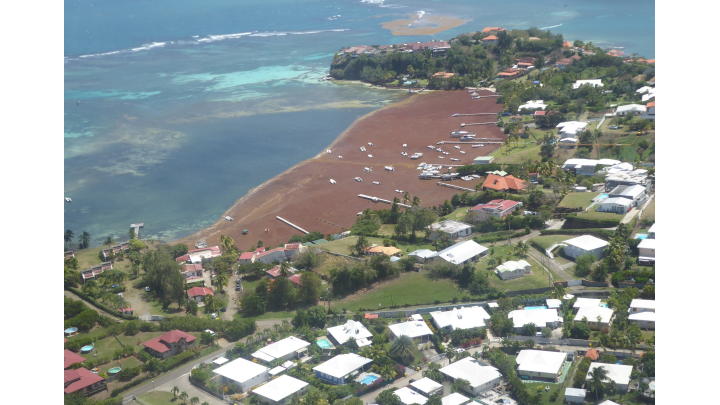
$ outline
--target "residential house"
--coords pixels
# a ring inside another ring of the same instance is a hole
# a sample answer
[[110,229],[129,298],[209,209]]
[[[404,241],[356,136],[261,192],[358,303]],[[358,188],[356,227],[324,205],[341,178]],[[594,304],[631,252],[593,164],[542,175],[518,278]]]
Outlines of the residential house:
[[483,307],[479,306],[465,307],[460,306],[460,309],[454,308],[448,311],[439,311],[431,312],[430,315],[436,328],[441,329],[447,334],[459,329],[466,329],[481,328],[487,326],[490,316]]
[[545,110],[547,106],[548,105],[544,104],[543,100],[530,100],[523,104],[518,107],[518,112],[522,112],[521,111],[526,109],[530,110],[534,110],[538,109]]
[[[267,271],[266,272],[268,278],[271,279],[275,279],[279,277],[280,275],[280,266],[276,266],[271,269]],[[298,270],[290,266],[289,271],[291,275],[296,273]]]
[[522,202],[512,200],[496,199],[484,204],[479,204],[469,209],[469,212],[475,214],[474,219],[478,221],[484,221],[491,217],[500,218],[504,218],[515,210],[522,207]]
[[565,388],[565,401],[570,404],[583,404],[585,400],[587,390],[583,389],[575,388]]
[[469,387],[464,388],[470,395],[475,396],[487,390],[499,386],[502,376],[496,367],[489,366],[471,357],[466,357],[447,366],[439,370],[449,378],[452,382],[458,379],[463,379],[469,381]]
[[65,260],[70,259],[75,257],[74,250],[72,249],[68,251],[65,251],[64,254],[64,258]]
[[648,233],[647,239],[655,239],[655,223],[653,223],[653,225],[649,228]]
[[656,239],[645,239],[640,242],[638,246],[639,252],[639,263],[645,265],[650,265],[655,263],[655,259]]
[[370,364],[373,360],[351,353],[336,356],[321,364],[313,368],[316,377],[328,383],[338,385],[344,385],[349,377],[363,372],[366,365]]
[[556,59],[555,66],[557,68],[563,70],[568,66],[574,63],[574,59],[570,58],[562,58],[557,60]]
[[576,314],[577,312],[580,308],[589,306],[596,307],[600,306],[601,304],[601,299],[589,298],[577,298],[573,306],[573,310],[574,310]]
[[587,349],[585,357],[591,358],[591,361],[595,361],[598,360],[599,356],[599,351],[595,349]]
[[522,277],[527,274],[531,274],[531,265],[527,261],[523,260],[517,261],[508,261],[496,267],[496,273],[500,279],[505,280],[517,278]]
[[253,260],[255,256],[255,252],[242,252],[238,259],[239,264],[248,264],[253,263]]
[[567,359],[567,354],[563,352],[558,352],[535,350],[521,350],[516,356],[517,374],[523,379],[547,381],[553,383],[557,382],[558,377]]
[[205,301],[205,297],[209,295],[214,295],[212,289],[207,287],[191,287],[187,292],[188,298],[200,303]]
[[573,89],[577,89],[581,87],[581,86],[588,85],[594,87],[603,87],[602,80],[600,79],[592,79],[590,80],[576,80],[576,81],[573,85]]
[[611,159],[598,159],[600,160],[592,159],[572,158],[565,161],[562,166],[562,169],[577,174],[575,175],[593,176],[600,167],[615,165],[621,163],[620,161]]
[[588,124],[587,122],[571,121],[566,122],[562,122],[556,125],[556,128],[558,128],[558,135],[561,139],[569,137],[576,137],[587,128]]
[[191,264],[187,264],[181,265],[180,271],[186,278],[193,277],[202,277],[203,273],[203,268],[201,263],[195,263]]
[[614,381],[619,392],[627,392],[633,368],[633,366],[627,365],[596,363],[591,363],[587,375],[586,380],[589,380],[593,370],[597,367],[604,367],[608,372],[608,376],[605,382]]
[[606,189],[611,190],[620,185],[641,185],[647,187],[649,187],[647,170],[643,169],[638,169],[630,171],[623,171],[610,174],[605,177]]
[[388,326],[392,334],[392,340],[402,335],[407,336],[419,343],[426,342],[431,338],[432,332],[424,320],[414,320],[410,321],[394,324]]
[[541,116],[545,116],[546,115],[546,111],[535,111],[533,115],[533,119],[536,119]]
[[655,312],[646,311],[642,312],[630,313],[628,317],[628,321],[636,323],[642,328],[647,329],[655,329],[655,320],[656,316]]
[[490,35],[482,39],[482,44],[485,45],[491,45],[496,44],[499,38],[497,36],[493,35]]
[[89,269],[82,271],[79,276],[83,284],[88,280],[92,279],[96,281],[99,275],[108,270],[113,269],[112,262],[104,262],[96,266],[94,266]]
[[105,379],[84,368],[79,368],[74,370],[64,370],[64,394],[71,394],[76,392],[80,392],[87,397],[107,389],[106,386]]
[[220,256],[222,254],[220,249],[217,245],[212,247],[207,247],[188,251],[188,253],[175,259],[176,261],[180,262],[201,263],[203,259],[209,259]]
[[453,77],[455,75],[454,73],[442,72],[436,72],[438,73],[434,73],[432,77],[435,78],[437,78],[444,79]]
[[608,242],[590,235],[584,235],[582,236],[567,240],[563,242],[566,246],[563,249],[564,254],[574,259],[581,255],[591,254],[595,256],[598,261],[604,256],[604,250],[607,246]]
[[283,405],[290,402],[294,396],[298,396],[307,391],[309,384],[301,380],[285,375],[283,375],[253,390],[254,393],[261,402],[273,405]]
[[301,274],[294,274],[288,278],[294,285],[299,286],[301,285]]
[[562,45],[563,48],[573,48],[573,44],[569,41],[565,41]]
[[472,233],[472,225],[457,221],[451,220],[445,220],[433,224],[428,227],[432,232],[428,238],[428,239],[433,240],[439,238],[441,233],[448,235],[453,240],[467,236]]
[[546,299],[546,305],[548,309],[560,309],[562,304],[562,301],[558,299]]
[[414,405],[412,404],[420,405],[424,405],[429,399],[416,391],[411,389],[407,387],[403,387],[393,392],[398,396],[400,400],[401,405]]
[[341,50],[340,54],[349,55],[353,58],[357,58],[361,54],[365,53],[370,54],[374,52],[374,48],[370,46],[362,45],[354,46]]
[[647,101],[655,98],[656,89],[654,88],[651,89],[651,90],[646,93],[647,94],[642,95],[641,100],[643,102],[647,102]]
[[422,52],[426,50],[430,50],[434,56],[437,54],[444,54],[451,47],[449,43],[445,41],[441,40],[433,40],[429,42],[418,42],[403,44],[401,50],[412,53],[418,53]]
[[517,193],[526,190],[528,186],[526,182],[511,175],[501,176],[494,174],[488,174],[482,186],[483,191],[490,189],[496,191]]
[[445,396],[441,398],[441,405],[464,405],[472,401],[471,399],[456,392],[449,395]]
[[535,310],[515,310],[508,313],[508,318],[513,320],[514,329],[516,333],[521,333],[524,326],[531,323],[535,325],[539,329],[546,327],[553,329],[557,328],[562,324],[563,320],[558,314],[556,309],[537,309]]
[[655,120],[655,101],[653,101],[646,104],[646,113],[641,116],[640,118],[642,119]]
[[477,157],[473,160],[473,164],[475,165],[490,164],[494,160],[494,156],[479,156],[481,157]]
[[428,249],[422,249],[411,252],[406,256],[415,256],[419,263],[423,263],[430,262],[436,259],[438,255],[438,252],[432,251]]
[[624,198],[630,200],[633,207],[640,207],[647,199],[646,190],[648,189],[644,186],[638,185],[622,185],[615,188],[607,194],[609,198]]
[[494,31],[496,32],[500,32],[505,31],[505,29],[500,27],[485,27],[481,32],[484,34],[489,33]]
[[287,259],[285,252],[285,248],[277,248],[270,250],[256,253],[252,261],[255,262],[259,261],[265,264],[269,264],[275,262],[281,262]]
[[196,347],[196,337],[180,330],[172,330],[160,336],[142,343],[151,355],[164,359],[179,353],[183,352],[188,349]]
[[101,254],[104,260],[108,261],[110,258],[109,254],[111,251],[116,255],[121,252],[125,252],[129,251],[130,247],[130,243],[128,242],[122,242],[122,243],[112,246],[106,249],[101,250]]
[[630,104],[626,105],[618,106],[616,110],[614,115],[619,116],[624,116],[628,114],[639,114],[641,115],[647,112],[646,106],[639,104]]
[[378,245],[367,250],[366,253],[371,256],[374,256],[383,254],[391,257],[399,255],[402,253],[402,250],[396,247],[390,246],[387,247]]
[[410,388],[414,390],[424,396],[427,397],[444,393],[443,385],[427,377],[424,377],[416,381],[410,383]]
[[291,336],[266,346],[265,346],[252,354],[252,357],[266,363],[270,363],[278,359],[282,360],[301,359],[307,356],[308,350],[310,343],[296,337]]
[[295,256],[298,254],[303,253],[307,251],[307,247],[301,245],[303,244],[299,243],[288,243],[290,244],[285,244],[284,248],[285,250],[285,255],[288,260],[290,260]]
[[632,201],[628,199],[624,198],[607,198],[596,204],[596,211],[601,212],[611,212],[620,214],[624,214],[631,210],[632,206]]
[[[605,328],[609,328],[613,317],[613,310],[611,309],[599,306],[584,306],[579,308],[575,317],[575,321],[581,321],[586,317],[588,325],[592,330],[599,330]],[[598,321],[598,316],[601,319]]]
[[616,57],[620,57],[624,56],[624,51],[614,49],[607,52],[608,55]]
[[270,379],[269,368],[255,362],[249,361],[243,358],[239,358],[212,371],[216,374],[220,376],[219,382],[226,386],[233,386],[237,392],[246,392]]
[[353,337],[356,341],[359,347],[368,346],[371,344],[372,333],[361,323],[353,320],[347,320],[344,324],[328,328],[327,327],[327,332],[337,345],[341,345],[347,342],[350,337]]
[[520,70],[515,68],[508,68],[499,73],[498,75],[500,78],[504,78],[506,79],[518,77],[520,73]]
[[438,256],[442,259],[452,264],[461,265],[472,262],[487,254],[488,248],[478,244],[472,240],[467,240],[455,244],[439,252],[438,251]]
[[86,359],[81,356],[66,349],[64,351],[64,369],[68,368],[72,365],[78,363],[83,363]]

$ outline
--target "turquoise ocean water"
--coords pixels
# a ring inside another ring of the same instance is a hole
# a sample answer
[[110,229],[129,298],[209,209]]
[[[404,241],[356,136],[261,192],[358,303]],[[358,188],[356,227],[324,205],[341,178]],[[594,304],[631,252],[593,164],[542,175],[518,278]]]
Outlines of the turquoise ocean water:
[[[518,1],[507,3],[472,0],[433,1],[423,0],[326,0],[304,1],[274,0],[130,0],[121,2],[105,0],[65,1],[65,58],[64,193],[74,201],[65,205],[65,229],[90,232],[96,245],[107,236],[125,239],[130,222],[145,222],[143,237],[155,237],[169,242],[213,223],[239,196],[285,170],[321,151],[358,117],[406,96],[402,93],[369,88],[358,84],[338,85],[316,80],[327,73],[332,54],[345,46],[387,44],[447,38],[493,25],[507,28],[548,27],[570,39],[592,40],[598,46],[625,47],[623,51],[654,59],[654,1]],[[415,19],[443,15],[468,20],[464,25],[433,35],[394,36],[379,23],[400,19]]]

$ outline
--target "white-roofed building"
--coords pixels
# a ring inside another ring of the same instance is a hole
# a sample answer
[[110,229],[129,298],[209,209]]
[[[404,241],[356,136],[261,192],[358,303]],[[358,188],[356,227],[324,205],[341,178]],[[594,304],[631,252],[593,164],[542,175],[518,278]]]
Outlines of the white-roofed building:
[[559,141],[559,145],[562,146],[573,146],[578,143],[578,139],[577,137],[573,137],[567,136],[569,137],[562,137]]
[[616,187],[622,185],[641,185],[645,186],[647,182],[648,172],[644,169],[637,169],[635,170],[621,171],[609,174],[605,177],[606,189],[611,190]]
[[556,309],[536,309],[532,310],[515,310],[508,313],[508,318],[513,320],[514,327],[516,332],[520,333],[524,325],[532,323],[539,329],[546,327],[555,328],[559,327],[562,324],[563,320],[558,314]]
[[516,357],[517,371],[519,376],[525,376],[531,380],[540,380],[552,382],[556,382],[564,364],[567,358],[567,354],[560,352],[533,350],[521,350]]
[[488,248],[478,244],[472,240],[467,240],[455,244],[439,252],[438,251],[438,256],[452,264],[461,265],[475,260],[479,257],[483,256],[487,254]]
[[361,339],[368,339],[372,337],[372,333],[361,323],[353,320],[349,320],[342,325],[335,326],[327,329],[328,334],[335,340],[337,344],[342,345],[351,337],[354,337],[359,347],[361,343]]
[[586,380],[590,379],[591,371],[597,367],[604,367],[608,372],[608,377],[604,382],[615,381],[618,391],[623,392],[627,391],[631,376],[633,366],[612,364],[596,363],[591,363],[587,373]]
[[518,112],[520,112],[524,109],[534,110],[539,108],[540,109],[545,110],[546,106],[548,105],[544,104],[543,100],[529,100],[526,104],[520,105],[518,108]]
[[550,309],[558,309],[560,308],[562,304],[561,300],[555,299],[546,299],[546,304],[549,310]]
[[615,113],[616,116],[624,116],[628,114],[638,114],[643,115],[646,111],[646,107],[641,104],[629,104],[627,105],[618,106]]
[[252,391],[259,397],[261,402],[272,404],[284,404],[289,403],[293,396],[303,394],[308,388],[308,383],[287,375],[283,375]]
[[649,228],[648,233],[647,239],[655,239],[655,223],[653,223],[653,225]]
[[602,159],[598,160],[594,159],[572,158],[573,159],[568,159],[563,163],[562,168],[567,171],[570,171],[578,175],[582,175],[591,176],[595,174],[598,166],[612,166],[620,163],[620,161],[609,159]]
[[242,358],[239,358],[212,371],[219,376],[223,384],[234,386],[236,390],[246,392],[254,387],[263,383],[269,379],[269,368]]
[[[575,317],[575,322],[584,320],[582,319],[587,319],[588,326],[594,330],[599,330],[603,328],[609,328],[611,322],[613,317],[613,310],[611,309],[599,306],[584,306],[579,308]],[[598,321],[597,317],[600,317],[600,321]]]
[[590,235],[585,235],[567,240],[563,242],[566,246],[564,246],[563,250],[566,255],[574,259],[582,255],[593,254],[599,261],[604,255],[604,250],[608,244],[606,241]]
[[407,387],[403,387],[393,392],[400,398],[401,405],[410,405],[414,404],[423,405],[428,401],[428,398],[413,390]]
[[497,302],[490,302],[487,304],[489,308],[498,308],[499,306]]
[[332,384],[342,385],[346,383],[346,379],[351,375],[354,375],[364,371],[364,366],[372,362],[372,360],[355,354],[350,353],[336,356],[325,362],[313,368],[316,377]]
[[656,312],[638,312],[629,314],[628,319],[629,322],[634,322],[638,324],[642,328],[651,329],[655,329],[655,324]]
[[457,329],[468,329],[485,327],[490,316],[481,306],[474,306],[472,307],[461,307],[460,309],[454,308],[448,311],[441,311],[431,312],[430,314],[436,327],[444,330],[444,332],[449,333]]
[[438,252],[433,251],[428,249],[420,249],[407,254],[407,256],[413,256],[417,257],[419,263],[423,263],[430,262],[434,260],[438,256]]
[[453,381],[457,379],[466,379],[469,383],[469,387],[465,389],[473,396],[499,385],[502,376],[495,367],[483,365],[471,357],[466,357],[439,370]]
[[644,86],[635,91],[637,92],[636,93],[642,94],[647,93],[650,91],[654,91],[654,87],[646,86]]
[[645,102],[654,98],[655,98],[655,88],[653,88],[653,91],[647,93],[642,96],[641,99],[642,102]]
[[594,87],[603,87],[602,80],[600,79],[593,79],[589,80],[577,80],[573,85],[573,89],[577,89],[581,87],[581,86],[588,85]]
[[573,404],[583,404],[585,400],[586,394],[586,389],[570,388],[565,388],[565,398],[566,402]]
[[600,306],[601,302],[601,299],[591,298],[577,298],[572,308],[576,310],[582,307],[590,306],[594,306],[595,307]]
[[640,185],[622,185],[615,188],[607,194],[611,198],[626,198],[632,202],[632,206],[636,207],[641,205],[647,198],[646,193],[647,189],[646,186]]
[[600,405],[621,405],[616,403],[610,400],[606,400],[599,404]]
[[642,240],[638,245],[639,253],[639,263],[649,265],[655,263],[655,259],[656,239],[648,239],[650,238]]
[[523,260],[517,261],[508,261],[496,267],[496,273],[500,279],[504,280],[517,278],[522,277],[527,274],[531,274],[531,265],[527,261]]
[[573,121],[569,121],[567,122],[562,122],[556,125],[556,128],[558,128],[558,134],[561,139],[569,137],[577,137],[577,134],[585,130],[589,123],[585,122]]
[[308,351],[307,348],[310,344],[310,343],[296,337],[291,336],[264,347],[252,354],[253,357],[266,363],[269,363],[277,359],[287,360],[294,359],[300,359],[306,356]]
[[472,225],[457,221],[451,220],[444,220],[430,225],[429,228],[432,232],[428,238],[432,240],[439,238],[441,233],[445,233],[453,240],[467,236],[472,233]]
[[393,339],[402,335],[405,335],[411,338],[417,342],[425,342],[429,340],[432,335],[432,332],[426,323],[423,321],[411,320],[413,321],[404,322],[391,325],[387,325],[392,333],[392,337]]
[[625,214],[632,208],[633,204],[632,200],[624,198],[614,197],[610,197],[603,200],[596,204],[596,211],[603,212],[610,212],[620,214]]
[[628,312],[630,313],[651,312],[655,312],[656,303],[655,300],[633,299],[630,304]]
[[427,397],[434,395],[443,393],[443,385],[438,383],[430,378],[424,377],[419,380],[410,383],[411,388],[423,395]]
[[462,405],[466,404],[472,400],[456,392],[441,398],[442,405]]

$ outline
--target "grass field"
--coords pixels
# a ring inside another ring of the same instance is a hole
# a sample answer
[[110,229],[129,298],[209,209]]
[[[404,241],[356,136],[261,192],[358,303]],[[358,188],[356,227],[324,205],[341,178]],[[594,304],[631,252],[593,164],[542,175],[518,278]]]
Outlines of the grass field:
[[[110,336],[95,342],[95,350],[97,353],[98,357],[108,357],[112,358],[115,350],[122,349],[120,342],[127,346],[129,345],[135,347],[135,351],[138,352],[145,347],[141,345],[137,345],[138,341],[143,342],[162,335],[165,332],[159,331],[157,332],[141,332],[133,336],[118,335],[117,338]],[[79,354],[86,359],[90,360],[94,358],[94,351],[86,354]],[[189,332],[189,334],[199,337],[201,333],[197,332]],[[82,334],[78,336],[83,336]]]
[[[553,405],[565,403],[565,388],[571,386],[572,382],[567,379],[573,376],[573,373],[576,367],[579,362],[574,363],[568,371],[569,377],[566,377],[565,384],[537,383],[524,383],[532,396],[536,396],[539,393],[541,397],[540,402],[541,405]],[[550,401],[550,396],[557,391],[559,395],[555,401]],[[544,389],[545,386],[549,386],[550,389],[547,393]],[[536,390],[539,385],[542,390]]]
[[[183,401],[178,398],[174,399],[174,395],[172,393],[164,391],[152,391],[147,393],[140,396],[139,397],[141,400],[150,405],[178,405],[183,404]],[[188,401],[189,404],[189,398]]]
[[467,206],[469,207],[462,207],[458,208],[451,213],[443,217],[443,218],[453,220],[462,220],[462,218],[466,216],[467,213],[471,207]]
[[[548,287],[549,283],[547,272],[534,260],[529,257],[524,258],[527,262],[531,264],[531,271],[532,273],[519,278],[508,280],[502,280],[494,273],[495,267],[490,267],[486,265],[490,257],[501,258],[505,261],[511,260],[516,261],[521,259],[521,257],[513,253],[514,246],[501,245],[497,245],[492,247],[493,254],[490,253],[479,262],[476,267],[479,271],[483,271],[489,273],[489,277],[490,285],[497,288],[502,291],[512,291]],[[564,279],[548,268],[554,281],[560,281]]]
[[[358,236],[348,236],[346,238],[329,242],[318,246],[318,248],[331,252],[346,255],[350,254],[348,247],[356,244],[357,242]],[[423,243],[410,244],[405,242],[399,242],[397,247],[402,250],[404,254],[420,249],[428,249],[435,250],[430,243],[426,243],[423,239],[419,241]],[[384,239],[375,237],[367,237],[368,243],[382,245]],[[421,233],[420,235],[425,236]]]
[[[75,256],[78,261],[78,271],[82,271],[99,264],[102,262],[99,255],[101,250],[107,246],[91,248],[76,251]],[[129,260],[125,259],[120,261],[116,260],[113,264],[113,268],[119,270],[130,273],[131,269],[131,264]],[[157,241],[142,241],[148,248],[148,250],[155,250],[161,243]]]
[[530,239],[531,240],[537,242],[542,248],[546,249],[550,248],[553,244],[574,238],[570,235],[546,235],[544,236],[540,236]]
[[540,151],[540,145],[537,145],[533,142],[529,142],[526,146],[523,141],[518,143],[518,147],[512,147],[507,155],[504,147],[495,151],[491,155],[495,157],[493,163],[507,163],[520,164],[525,162],[528,160],[534,161],[540,159],[539,153]]
[[100,372],[105,373],[110,369],[115,367],[130,368],[140,366],[144,364],[139,360],[135,357],[129,357],[119,360],[114,360],[107,364],[100,366]]
[[619,223],[623,219],[624,215],[608,212],[600,212],[591,210],[591,211],[580,213],[576,216],[579,218],[593,220],[602,220],[611,221]]
[[585,192],[573,192],[567,194],[558,205],[560,207],[580,207],[584,209],[591,205],[593,199],[601,193]]

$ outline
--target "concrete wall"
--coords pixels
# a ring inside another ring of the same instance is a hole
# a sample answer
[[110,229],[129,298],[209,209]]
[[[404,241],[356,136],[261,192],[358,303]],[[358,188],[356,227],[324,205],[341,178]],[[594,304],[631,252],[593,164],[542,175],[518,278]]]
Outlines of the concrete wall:
[[608,287],[610,283],[606,282],[599,282],[582,279],[582,284],[583,286],[596,287]]

